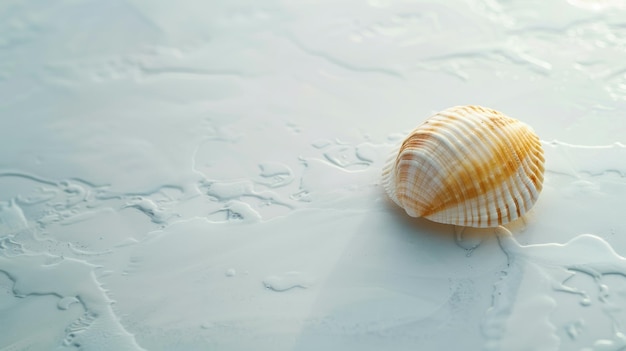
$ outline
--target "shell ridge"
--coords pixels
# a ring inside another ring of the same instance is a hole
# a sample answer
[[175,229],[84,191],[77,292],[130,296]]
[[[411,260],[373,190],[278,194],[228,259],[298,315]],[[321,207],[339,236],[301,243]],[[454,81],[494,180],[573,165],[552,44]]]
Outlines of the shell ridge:
[[[489,129],[484,126],[488,120],[482,116],[473,116],[482,123],[471,123],[473,115],[466,109],[462,109],[463,115],[457,122],[457,126],[464,125],[469,126],[463,130],[470,132],[465,134],[460,131],[458,137],[463,143],[471,145],[474,149],[472,150],[464,146],[465,152],[463,164],[465,165],[465,180],[461,179],[461,183],[466,183],[470,182],[470,188],[471,192],[460,192],[463,198],[460,204],[465,210],[465,219],[463,224],[475,224],[481,227],[483,220],[489,223],[490,212],[486,210],[487,206],[487,197],[482,195],[489,194],[489,189],[496,186],[487,169],[489,165],[489,159],[493,159],[493,153],[488,150],[494,149],[493,138],[481,138],[486,144],[479,142],[468,142],[468,136],[488,134]],[[481,158],[479,162],[469,162],[475,160],[477,155]],[[489,186],[485,185],[485,179],[489,181]],[[481,150],[476,150],[477,144]],[[470,177],[473,173],[477,177]],[[475,130],[467,130],[470,128]]]
[[481,205],[481,197],[479,196],[477,205],[480,210],[478,221],[480,225],[483,220],[490,224],[492,216],[496,213],[496,207],[492,201],[497,199],[490,199],[488,195],[492,189],[496,189],[497,185],[487,167],[490,161],[493,157],[492,147],[490,139],[484,137],[484,126],[477,126],[471,123],[471,120],[464,118],[459,121],[459,128],[463,130],[465,136],[471,139],[470,143],[477,151],[473,156],[477,155],[480,159],[476,166],[478,175],[482,175],[479,181],[479,186],[481,194],[488,194],[482,198],[483,202]]
[[[500,185],[496,186],[501,189],[501,199],[506,211],[508,221],[514,220],[517,217],[512,217],[513,213],[511,209],[513,207],[517,208],[516,191],[516,186],[512,177],[519,169],[519,159],[509,143],[505,142],[496,143],[495,141],[507,141],[512,133],[509,126],[513,120],[496,112],[499,122],[490,125],[485,132],[489,135],[488,139],[492,147],[496,151],[495,161],[499,164],[504,165],[501,169],[502,173],[499,177]],[[498,218],[499,225],[503,222],[503,218]],[[496,127],[500,124],[500,128]],[[513,160],[510,159],[513,155]]]
[[400,145],[396,145],[392,150],[385,163],[383,167],[382,178],[381,182],[383,187],[385,191],[388,195],[398,206],[402,206],[399,202],[397,198],[395,183],[395,178],[396,168],[395,166],[397,157],[397,153],[400,148]]
[[[514,145],[520,144],[520,150],[512,150],[515,154],[516,157],[520,162],[519,170],[517,172],[517,176],[521,178],[518,184],[519,193],[522,197],[524,211],[529,210],[537,199],[533,194],[535,191],[530,189],[536,189],[533,178],[537,178],[534,174],[530,159],[535,146],[539,142],[538,139],[527,125],[520,123],[520,128],[524,127],[524,133],[518,133],[511,136],[516,139]],[[517,151],[526,151],[526,154],[519,155]],[[525,140],[521,140],[522,136],[526,137]]]
[[441,163],[447,164],[451,167],[450,172],[451,176],[445,179],[445,186],[440,189],[441,191],[436,193],[435,198],[439,201],[425,212],[428,214],[452,207],[456,207],[465,210],[458,213],[458,221],[462,222],[472,217],[472,208],[469,206],[459,206],[463,201],[464,196],[463,191],[463,187],[462,170],[467,173],[467,163],[462,161],[457,163],[455,156],[460,152],[464,154],[470,154],[467,149],[454,133],[448,128],[442,128],[448,126],[449,121],[438,129],[434,135],[435,135],[438,142],[439,150],[445,153],[446,159]]
[[[431,187],[441,184],[438,181],[441,170],[437,161],[426,157],[418,150],[407,150],[403,152],[402,158],[398,163],[397,169],[403,169],[402,175],[398,179],[403,183],[399,192],[404,196],[398,196],[398,200],[407,211],[408,214],[414,216],[423,216],[427,206],[423,205],[426,199],[432,198],[431,193]],[[430,184],[431,186],[423,186],[422,181],[437,182],[437,184]],[[417,190],[417,184],[407,182],[414,179],[417,183],[419,181],[422,188]],[[420,170],[423,176],[417,178],[414,173]],[[409,168],[408,175],[404,169],[407,165]],[[409,201],[405,201],[408,197]],[[407,181],[404,181],[406,177]]]

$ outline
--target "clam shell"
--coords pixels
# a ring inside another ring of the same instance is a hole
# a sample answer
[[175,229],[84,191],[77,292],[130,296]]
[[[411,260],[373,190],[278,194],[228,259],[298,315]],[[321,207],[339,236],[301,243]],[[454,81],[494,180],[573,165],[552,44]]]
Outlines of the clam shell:
[[423,217],[436,222],[473,227],[496,227],[519,218],[534,205],[542,188],[544,169],[544,157],[540,139],[528,125],[492,109],[478,106],[457,106],[442,111],[432,116],[410,133],[393,154],[383,169],[382,184],[391,199],[412,217]]

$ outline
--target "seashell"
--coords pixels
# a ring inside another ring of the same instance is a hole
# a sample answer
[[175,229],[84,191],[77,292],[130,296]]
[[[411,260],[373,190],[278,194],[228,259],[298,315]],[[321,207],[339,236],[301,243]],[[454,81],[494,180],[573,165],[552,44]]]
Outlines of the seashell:
[[540,139],[528,125],[489,108],[468,105],[449,108],[430,117],[408,135],[383,168],[382,183],[389,197],[412,217],[424,217],[435,222],[472,227],[496,227],[519,218],[532,207],[537,200],[542,187],[544,171],[544,157]]

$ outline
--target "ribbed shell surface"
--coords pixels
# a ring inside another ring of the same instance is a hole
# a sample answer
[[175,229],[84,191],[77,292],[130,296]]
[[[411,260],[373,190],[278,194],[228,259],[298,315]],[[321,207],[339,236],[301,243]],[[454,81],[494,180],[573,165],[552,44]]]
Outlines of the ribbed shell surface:
[[534,205],[542,188],[544,169],[544,157],[540,140],[529,126],[492,109],[476,106],[457,106],[439,112],[412,131],[390,158],[383,170],[382,184],[391,199],[413,217],[424,217],[436,222],[473,227],[495,227],[519,218]]

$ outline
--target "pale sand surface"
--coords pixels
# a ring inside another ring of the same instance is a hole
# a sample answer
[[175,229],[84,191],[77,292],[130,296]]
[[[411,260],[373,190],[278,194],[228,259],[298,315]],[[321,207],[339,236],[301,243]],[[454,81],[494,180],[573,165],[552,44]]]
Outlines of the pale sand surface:
[[[620,350],[626,347],[626,98],[626,2],[617,0],[448,0],[439,2],[387,0],[301,1],[183,1],[121,0],[41,1],[0,1],[0,340],[0,350]],[[409,217],[387,199],[380,186],[380,171],[395,143],[435,111],[463,103],[493,107],[532,126],[544,143],[547,170],[543,193],[525,220],[508,225],[514,237],[469,229],[458,239],[452,227]]]

